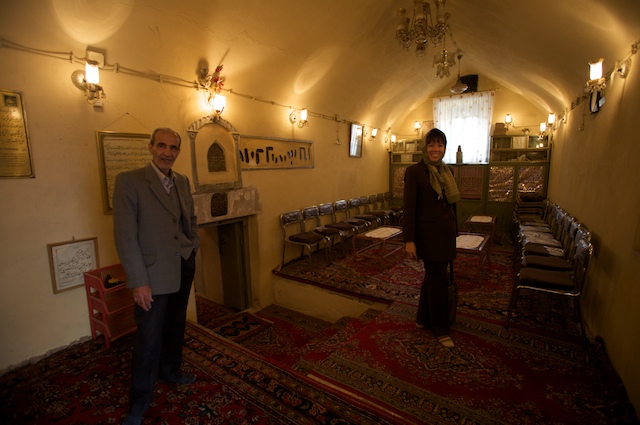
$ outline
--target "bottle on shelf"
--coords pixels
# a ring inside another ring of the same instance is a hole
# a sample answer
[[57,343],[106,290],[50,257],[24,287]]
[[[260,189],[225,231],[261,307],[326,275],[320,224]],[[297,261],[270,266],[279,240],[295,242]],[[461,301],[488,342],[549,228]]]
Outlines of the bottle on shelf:
[[460,144],[456,153],[456,164],[462,164],[463,162],[463,155]]

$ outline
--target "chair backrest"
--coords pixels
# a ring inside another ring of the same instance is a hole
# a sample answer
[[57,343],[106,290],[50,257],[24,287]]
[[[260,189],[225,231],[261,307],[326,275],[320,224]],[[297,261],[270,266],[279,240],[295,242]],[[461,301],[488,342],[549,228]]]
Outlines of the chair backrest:
[[322,225],[322,217],[327,216],[329,217],[329,222],[331,223],[335,223],[335,219],[334,208],[333,204],[329,202],[325,203],[320,203],[318,206],[318,211],[319,219]]
[[312,225],[315,229],[315,227],[320,227],[321,225],[319,207],[314,205],[315,206],[310,206],[302,209],[302,213],[303,219],[305,223],[310,220],[312,221]]
[[382,209],[382,204],[381,200],[379,203],[377,196],[373,194],[368,197],[369,201],[368,203],[369,207],[369,211],[375,211],[381,209]]
[[554,220],[551,227],[552,234],[558,241],[562,241],[562,233],[563,229],[562,225],[567,213],[559,207],[557,207],[554,214]]
[[333,219],[334,223],[345,220],[349,218],[348,206],[346,200],[342,199],[343,200],[338,200],[333,203]]
[[560,240],[565,251],[569,250],[574,241],[570,233],[571,225],[575,221],[574,217],[567,213],[563,218],[561,224],[561,238]]
[[[372,204],[371,206],[370,203],[369,196],[361,196],[357,199],[359,199],[360,208],[360,212],[364,213],[368,213],[373,210],[372,209]],[[373,209],[375,209],[374,205]]]
[[360,198],[355,197],[357,198],[350,198],[347,202],[347,212],[349,219],[353,216],[358,215],[361,213],[360,208]]
[[286,240],[287,234],[287,227],[293,225],[298,225],[296,232],[304,232],[304,221],[302,213],[299,209],[287,212],[280,214],[280,221],[283,234]]
[[574,283],[575,287],[574,290],[576,294],[580,294],[582,292],[587,277],[588,269],[593,253],[593,247],[591,243],[584,238],[583,238],[576,241],[574,259]]

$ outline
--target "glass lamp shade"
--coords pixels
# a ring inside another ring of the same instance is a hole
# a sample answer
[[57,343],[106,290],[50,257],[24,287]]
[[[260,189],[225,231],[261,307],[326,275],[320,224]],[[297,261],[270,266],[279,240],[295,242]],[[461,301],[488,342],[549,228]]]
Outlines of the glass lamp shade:
[[98,63],[95,61],[91,61],[87,60],[85,67],[85,81],[90,84],[99,84],[99,72]]

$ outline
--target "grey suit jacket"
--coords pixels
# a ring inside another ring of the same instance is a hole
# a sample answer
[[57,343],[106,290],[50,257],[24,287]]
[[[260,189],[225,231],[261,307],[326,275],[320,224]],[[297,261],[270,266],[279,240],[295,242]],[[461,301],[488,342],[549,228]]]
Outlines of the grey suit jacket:
[[175,188],[179,198],[181,215],[174,215],[168,196],[154,168],[150,164],[143,168],[120,173],[116,178],[113,199],[114,235],[116,248],[127,277],[127,286],[131,288],[147,285],[151,286],[153,296],[177,292],[180,287],[181,253],[185,248],[180,232],[184,233],[191,242],[195,251],[199,248],[199,237],[197,231],[197,222],[188,177],[175,173]]

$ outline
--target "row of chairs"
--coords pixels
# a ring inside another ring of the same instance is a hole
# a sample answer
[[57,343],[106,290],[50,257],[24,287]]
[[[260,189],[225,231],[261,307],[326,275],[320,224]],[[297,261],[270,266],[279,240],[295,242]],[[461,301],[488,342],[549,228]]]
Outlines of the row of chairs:
[[582,338],[586,339],[581,309],[581,299],[593,250],[590,231],[574,217],[558,205],[547,200],[543,200],[536,206],[526,205],[525,201],[521,208],[516,207],[514,215],[514,231],[516,235],[514,254],[519,271],[513,288],[505,327],[508,327],[521,290],[528,290],[573,298],[574,313],[580,325]]
[[[390,194],[378,194],[376,195],[364,196],[313,205],[297,210],[290,211],[280,214],[280,221],[284,242],[282,256],[282,265],[284,265],[287,244],[300,247],[302,256],[307,255],[311,266],[311,253],[324,247],[328,261],[331,261],[331,248],[341,242],[343,255],[346,255],[346,241],[356,234],[364,232],[383,225],[397,224],[402,210],[390,208]],[[311,230],[306,230],[309,223]]]

